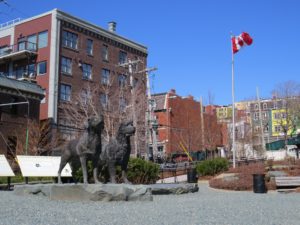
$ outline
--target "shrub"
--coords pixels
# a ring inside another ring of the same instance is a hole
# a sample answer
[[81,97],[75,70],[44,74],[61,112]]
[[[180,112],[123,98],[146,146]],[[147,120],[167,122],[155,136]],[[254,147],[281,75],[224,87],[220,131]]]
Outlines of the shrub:
[[149,161],[146,161],[140,158],[132,158],[134,159],[130,159],[128,167],[127,175],[129,180],[133,183],[136,184],[146,184],[155,183],[159,178],[159,172],[160,168],[159,165]]
[[[127,174],[128,180],[134,184],[146,184],[155,183],[157,179],[158,181],[159,175],[159,167],[157,164],[138,158],[132,158],[129,160]],[[76,180],[79,182],[83,182],[83,178],[81,166],[79,169],[75,171],[74,175]],[[109,176],[107,168],[103,168],[102,172],[101,170],[101,175],[100,180],[104,182],[108,180]],[[88,171],[89,182],[93,182],[92,178],[93,176],[92,166],[92,162],[88,161],[87,167]],[[116,180],[117,182],[121,182],[121,170],[120,166],[117,166],[116,171]]]
[[221,158],[215,158],[217,159],[206,160],[202,162],[198,163],[196,169],[198,174],[204,176],[212,176],[218,173],[228,170],[229,165],[227,159]]

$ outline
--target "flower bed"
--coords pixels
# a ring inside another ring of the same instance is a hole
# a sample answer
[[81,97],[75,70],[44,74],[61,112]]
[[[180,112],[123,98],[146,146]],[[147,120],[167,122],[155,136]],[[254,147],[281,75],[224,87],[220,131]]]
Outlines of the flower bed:
[[[228,173],[232,173],[237,174],[233,177],[236,179],[212,178],[209,182],[210,187],[221,189],[234,190],[240,191],[243,190],[252,190],[253,188],[253,174],[264,174],[265,172],[265,167],[264,163],[260,162],[258,163],[253,163],[248,165],[244,165],[234,168],[230,168],[228,172]],[[274,181],[270,181],[270,179],[266,178],[266,184],[268,189],[271,190],[277,189]]]

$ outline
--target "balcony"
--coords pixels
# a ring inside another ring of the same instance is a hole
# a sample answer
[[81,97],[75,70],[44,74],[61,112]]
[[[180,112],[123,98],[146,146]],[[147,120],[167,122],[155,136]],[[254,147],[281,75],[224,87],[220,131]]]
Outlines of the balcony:
[[37,47],[35,43],[33,43],[26,41],[22,41],[17,44],[8,46],[5,46],[0,48],[0,64],[7,63],[7,61],[14,61],[24,59],[28,59],[28,57],[38,56],[37,55]]
[[25,70],[23,71],[13,71],[12,73],[0,72],[0,76],[4,76],[10,78],[10,79],[14,79],[22,81],[28,81],[34,83],[36,83],[36,72],[34,71],[30,72]]

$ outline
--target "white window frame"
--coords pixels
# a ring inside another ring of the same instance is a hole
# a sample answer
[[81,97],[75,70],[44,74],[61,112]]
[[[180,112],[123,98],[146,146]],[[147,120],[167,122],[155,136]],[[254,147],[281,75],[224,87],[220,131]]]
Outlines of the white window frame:
[[[37,75],[43,75],[47,73],[47,61],[40,61],[42,62],[38,62],[37,65]],[[38,67],[42,64],[45,63],[45,72],[43,73],[40,72],[40,67]]]
[[61,72],[65,74],[71,75],[72,73],[72,59],[67,57],[62,56],[61,59]]
[[[71,101],[72,86],[68,84],[61,83],[60,86],[60,100],[63,101]],[[64,92],[62,91],[62,87],[64,87]],[[68,90],[66,89],[68,86],[69,88]],[[67,91],[69,90],[69,94]],[[61,97],[64,96],[66,97]]]
[[92,78],[92,65],[84,63],[82,63],[82,78],[87,80],[91,80]]

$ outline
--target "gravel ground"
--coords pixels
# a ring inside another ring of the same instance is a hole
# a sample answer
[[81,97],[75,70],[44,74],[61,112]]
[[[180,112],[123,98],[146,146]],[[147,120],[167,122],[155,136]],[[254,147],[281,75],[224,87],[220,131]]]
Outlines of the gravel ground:
[[0,191],[0,225],[43,225],[78,224],[83,225],[88,224],[119,225],[146,225],[155,224],[160,225],[164,224],[169,225],[219,224],[256,224],[271,225],[280,224],[295,225],[300,223],[300,211],[298,208],[300,204],[300,194],[293,193],[287,194],[281,194],[274,192],[270,192],[267,194],[255,194],[251,192],[236,192],[215,190],[208,188],[206,184],[201,183],[199,186],[199,192],[190,194],[161,196],[154,196],[154,202],[75,202],[51,201],[46,198],[36,196],[26,197],[15,196],[12,192]]

